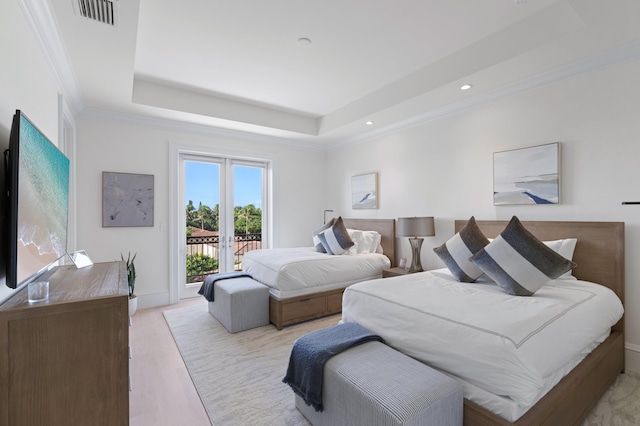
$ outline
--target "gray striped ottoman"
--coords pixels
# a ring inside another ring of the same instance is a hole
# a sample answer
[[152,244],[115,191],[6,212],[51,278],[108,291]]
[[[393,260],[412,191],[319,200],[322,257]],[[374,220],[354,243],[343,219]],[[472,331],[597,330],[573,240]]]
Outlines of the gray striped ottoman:
[[248,277],[240,277],[221,280],[214,283],[214,301],[208,303],[208,310],[230,333],[234,333],[269,324],[269,292],[268,287]]
[[381,426],[400,425],[425,426],[430,425],[437,426],[462,425],[463,413],[463,396],[462,387],[453,379],[379,342],[369,342],[350,349],[331,358],[324,367],[323,398],[324,411],[318,412],[301,398],[295,394],[295,406],[313,426]]

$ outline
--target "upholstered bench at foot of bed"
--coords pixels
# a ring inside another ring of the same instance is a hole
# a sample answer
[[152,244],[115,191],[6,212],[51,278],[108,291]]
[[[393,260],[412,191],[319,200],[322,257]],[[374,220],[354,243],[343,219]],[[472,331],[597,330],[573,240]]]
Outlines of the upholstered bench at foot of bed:
[[209,312],[231,333],[237,332],[269,324],[269,292],[268,287],[248,277],[240,277],[216,281],[214,285],[214,301],[208,303]]
[[308,406],[301,397],[295,395],[295,407],[315,426],[371,426],[410,425],[421,426],[430,425],[445,426],[462,425],[463,413],[463,393],[460,384],[449,377],[379,342],[370,342],[355,347],[331,358],[324,366],[323,397],[324,410],[318,413],[312,406]]

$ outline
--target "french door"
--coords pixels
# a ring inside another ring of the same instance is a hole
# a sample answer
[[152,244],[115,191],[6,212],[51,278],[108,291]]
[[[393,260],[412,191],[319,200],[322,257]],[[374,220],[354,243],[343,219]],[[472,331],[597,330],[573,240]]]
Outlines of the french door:
[[179,220],[180,243],[178,273],[180,279],[178,295],[180,299],[196,297],[203,281],[208,275],[241,270],[243,254],[248,251],[261,248],[266,242],[267,231],[266,226],[268,178],[269,163],[238,158],[188,153],[182,153],[179,160],[180,202],[182,207]]

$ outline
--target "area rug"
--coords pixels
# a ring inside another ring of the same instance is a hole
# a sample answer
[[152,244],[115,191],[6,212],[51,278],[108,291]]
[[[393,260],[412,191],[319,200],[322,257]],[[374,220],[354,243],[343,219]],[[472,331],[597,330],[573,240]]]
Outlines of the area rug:
[[207,307],[198,306],[165,311],[163,313],[212,424],[216,426],[247,426],[251,425],[288,426],[308,426],[306,419],[295,409],[293,391],[281,381],[286,372],[290,352],[295,339],[313,330],[337,324],[341,316],[337,315],[288,327],[278,331],[271,325],[231,334],[207,311]]
[[618,376],[614,384],[607,390],[598,403],[593,409],[582,426],[635,426],[640,425],[640,375],[632,372],[627,372]]
[[[206,306],[197,306],[165,311],[164,315],[213,426],[308,426],[306,419],[295,409],[293,392],[281,381],[285,374],[291,348],[295,339],[311,331],[336,324],[341,317],[337,315],[288,327],[279,332],[271,325],[231,334],[213,317],[208,312]],[[628,373],[619,376],[616,382],[606,393],[581,426],[631,426],[640,424],[640,374]]]

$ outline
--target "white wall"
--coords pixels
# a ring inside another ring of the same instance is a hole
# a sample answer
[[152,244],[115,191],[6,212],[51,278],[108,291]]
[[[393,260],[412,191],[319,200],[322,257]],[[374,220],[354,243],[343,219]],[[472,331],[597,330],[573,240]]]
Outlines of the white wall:
[[[51,141],[57,144],[58,134],[58,95],[61,91],[50,65],[33,35],[17,2],[12,0],[0,3],[0,82],[0,154],[8,147],[12,116],[17,108],[22,110]],[[0,302],[10,296],[11,292],[5,285],[4,268],[0,275]],[[4,186],[4,173],[0,173],[0,186]]]
[[[640,200],[640,120],[638,114],[640,89],[637,78],[640,73],[640,61],[576,77],[555,84],[521,93],[369,141],[331,151],[327,159],[328,188],[341,188],[329,192],[327,204],[346,217],[366,215],[383,218],[420,215],[435,216],[437,236],[425,239],[422,254],[423,267],[429,269],[444,267],[431,249],[453,236],[453,219],[466,219],[473,215],[478,219],[510,219],[513,214],[524,220],[557,220],[622,221],[626,223],[626,315],[627,367],[640,372],[640,262],[635,261],[640,257],[640,206],[621,206],[622,201]],[[548,143],[560,141],[562,153],[561,178],[561,204],[553,206],[492,206],[493,152]],[[380,208],[376,210],[354,212],[350,206],[350,175],[379,171]],[[400,241],[402,257],[410,257],[411,251],[406,238]]]
[[52,142],[57,143],[58,133],[58,95],[61,91],[50,65],[26,22],[22,11],[15,0],[2,2],[0,9],[0,48],[2,64],[0,71],[0,128],[2,132],[2,141],[8,141],[9,132],[12,116],[16,109],[22,109],[27,115]]
[[[322,224],[325,194],[325,152],[254,140],[234,139],[211,132],[185,132],[183,125],[178,132],[166,125],[161,126],[92,113],[77,116],[77,133],[78,249],[85,249],[94,261],[112,261],[120,258],[120,254],[137,253],[136,264],[136,292],[141,307],[169,303],[169,161],[170,143],[205,148],[224,154],[233,153],[273,161],[273,195],[274,247],[311,245],[311,232]],[[154,175],[155,196],[154,226],[147,228],[102,228],[102,171],[149,174]]]
[[[626,318],[627,368],[640,372],[640,286],[636,285],[640,271],[640,210],[640,206],[620,206],[622,200],[640,200],[640,168],[635,164],[640,154],[638,109],[640,89],[635,77],[640,74],[640,63],[635,62],[530,91],[363,143],[324,153],[292,149],[282,146],[174,131],[90,116],[79,117],[77,141],[78,161],[78,249],[86,249],[96,262],[118,259],[121,252],[138,252],[138,292],[151,298],[168,293],[168,142],[226,147],[274,156],[274,210],[276,246],[306,245],[310,231],[321,224],[321,211],[328,207],[345,216],[396,218],[400,216],[435,215],[438,236],[426,240],[425,248],[438,245],[453,234],[453,218],[506,219],[515,214],[524,219],[601,220],[626,222]],[[16,0],[0,2],[0,94],[0,149],[7,147],[12,113],[21,108],[57,144],[59,85]],[[556,141],[562,142],[562,204],[558,206],[496,207],[492,204],[492,152]],[[148,173],[156,175],[156,225],[152,228],[118,229],[101,227],[101,171]],[[380,209],[354,212],[350,207],[350,176],[373,171],[380,172]],[[442,266],[427,248],[423,252],[423,265],[429,269]],[[406,241],[401,242],[402,257],[411,254]],[[0,301],[9,292],[0,281]]]
[[[274,246],[290,246],[309,245],[311,231],[322,224],[322,212],[325,208],[325,152],[299,149],[257,140],[247,141],[200,133],[161,129],[148,124],[136,124],[129,120],[125,122],[84,114],[78,117],[76,141],[77,193],[77,248],[86,250],[95,262],[118,260],[121,253],[138,252],[136,264],[138,270],[137,291],[142,307],[146,298],[153,304],[168,301],[168,199],[169,143],[193,144],[247,153],[251,156],[262,156],[274,160],[273,182]],[[0,74],[0,152],[8,147],[12,115],[16,109],[21,109],[54,143],[58,143],[58,110],[59,94],[64,92],[41,46],[27,22],[17,0],[0,1],[0,49],[2,60]],[[101,228],[101,175],[102,171],[155,174],[155,226],[151,228]],[[13,293],[4,285],[4,269],[0,273],[0,301],[5,299]]]

